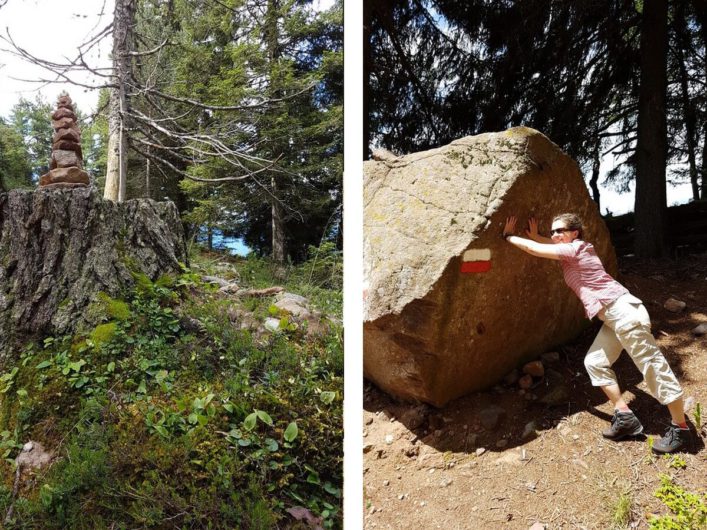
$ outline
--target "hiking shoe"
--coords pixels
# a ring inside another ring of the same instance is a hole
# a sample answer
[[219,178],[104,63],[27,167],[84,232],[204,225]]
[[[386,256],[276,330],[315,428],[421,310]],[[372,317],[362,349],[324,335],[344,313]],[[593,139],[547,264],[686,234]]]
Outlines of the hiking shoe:
[[636,436],[642,434],[643,430],[643,427],[638,419],[632,411],[626,412],[620,412],[617,409],[612,417],[610,428],[602,432],[602,434],[605,438],[617,441],[629,436]]
[[664,436],[653,444],[652,448],[654,452],[662,454],[675,452],[680,450],[685,449],[690,439],[690,433],[689,429],[683,429],[676,425],[671,424]]

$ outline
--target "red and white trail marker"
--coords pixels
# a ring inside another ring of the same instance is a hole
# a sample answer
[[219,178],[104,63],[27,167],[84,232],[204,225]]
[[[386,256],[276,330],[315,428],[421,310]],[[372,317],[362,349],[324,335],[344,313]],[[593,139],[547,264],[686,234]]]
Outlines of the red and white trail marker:
[[490,249],[470,249],[465,251],[462,258],[461,273],[481,273],[488,272],[491,268],[491,253]]

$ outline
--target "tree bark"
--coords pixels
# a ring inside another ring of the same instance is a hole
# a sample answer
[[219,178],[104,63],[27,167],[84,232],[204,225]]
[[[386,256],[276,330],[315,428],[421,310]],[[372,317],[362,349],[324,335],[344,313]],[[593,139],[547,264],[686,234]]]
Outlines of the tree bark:
[[[703,45],[707,50],[707,1],[703,0],[693,0],[693,4],[698,21],[700,25],[700,29],[702,37]],[[704,132],[703,139],[702,162],[701,168],[700,189],[699,198],[703,201],[706,197],[705,193],[707,189],[707,121],[705,121],[703,128]],[[705,70],[703,73],[706,83],[707,81],[707,62],[703,61],[705,65]]]
[[667,46],[668,42],[667,21],[668,17],[667,0],[645,0],[643,7],[643,15],[641,31],[641,76],[639,98],[638,131],[636,153],[635,239],[634,244],[635,254],[640,257],[657,257],[665,254],[664,220],[666,207],[666,171],[667,143],[666,132]]
[[103,200],[94,188],[67,190],[41,188],[35,191],[14,190],[0,196],[0,366],[17,341],[28,336],[42,337],[50,334],[73,332],[78,329],[95,326],[99,317],[88,308],[95,302],[99,291],[118,298],[134,285],[133,273],[143,273],[154,280],[166,272],[179,273],[187,258],[182,225],[174,203],[158,203],[150,200],[138,199],[119,204]]
[[600,147],[601,141],[597,132],[596,137],[596,142],[593,155],[592,174],[590,181],[590,186],[592,190],[592,197],[598,208],[599,212],[601,212],[600,205],[600,191],[598,185],[599,176],[600,176],[601,151]]
[[272,258],[275,263],[282,264],[285,262],[286,254],[286,249],[283,217],[282,208],[277,199],[277,193],[278,191],[276,179],[273,175],[271,185],[273,193],[272,206]]
[[133,48],[133,31],[136,5],[134,0],[116,0],[114,9],[113,46],[112,50],[114,75],[113,84],[117,86],[111,89],[110,93],[109,112],[108,120],[109,132],[106,181],[104,193],[104,199],[120,202],[125,201],[127,172],[127,135],[124,121],[128,110],[127,93],[127,85],[130,74],[130,58],[129,53]]
[[685,59],[683,50],[689,45],[689,38],[687,34],[685,6],[685,2],[678,2],[676,8],[674,21],[675,31],[678,41],[676,49],[679,70],[681,94],[685,121],[686,135],[686,141],[688,153],[689,173],[693,196],[693,200],[699,200],[700,196],[699,190],[698,173],[696,163],[696,151],[697,149],[696,140],[695,114],[690,97],[688,85],[688,75],[685,63]]
[[[151,198],[151,185],[150,180],[151,174],[151,162],[150,158],[146,158],[145,181],[145,198]],[[150,152],[149,146],[147,149],[148,153]]]
[[707,122],[705,122],[704,127],[704,137],[702,155],[702,162],[700,182],[700,200],[705,200],[707,197],[705,193],[707,189]]
[[[276,64],[281,54],[277,24],[279,13],[279,0],[268,0],[265,24],[265,36],[270,64],[270,97],[277,97],[277,85],[278,81],[275,77]],[[272,260],[276,263],[281,264],[285,263],[286,253],[284,218],[282,208],[278,198],[279,189],[278,188],[277,175],[273,173],[271,177],[271,198]]]

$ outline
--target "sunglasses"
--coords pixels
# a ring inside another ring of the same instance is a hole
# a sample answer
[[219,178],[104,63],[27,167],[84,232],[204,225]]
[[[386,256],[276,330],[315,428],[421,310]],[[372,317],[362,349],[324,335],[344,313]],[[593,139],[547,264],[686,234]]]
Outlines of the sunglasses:
[[559,228],[555,229],[551,229],[551,235],[560,234],[566,232],[571,231],[571,229],[567,228]]

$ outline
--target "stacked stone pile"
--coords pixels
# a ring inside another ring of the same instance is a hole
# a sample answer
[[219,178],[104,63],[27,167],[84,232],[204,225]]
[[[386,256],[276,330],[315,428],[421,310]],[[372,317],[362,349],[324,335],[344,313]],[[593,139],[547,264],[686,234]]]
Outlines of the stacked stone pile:
[[52,149],[50,165],[50,171],[41,177],[39,185],[45,187],[59,187],[68,188],[88,186],[90,181],[87,172],[83,170],[82,152],[80,142],[80,131],[77,125],[71,98],[67,95],[62,95],[58,97],[57,108],[51,116],[54,133],[52,139]]

